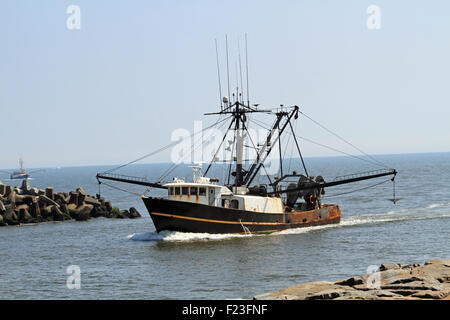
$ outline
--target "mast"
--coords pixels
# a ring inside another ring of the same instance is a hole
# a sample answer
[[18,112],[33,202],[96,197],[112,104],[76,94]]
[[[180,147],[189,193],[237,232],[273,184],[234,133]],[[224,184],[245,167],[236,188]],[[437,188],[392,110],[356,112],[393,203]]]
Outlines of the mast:
[[236,126],[235,130],[236,138],[236,167],[235,186],[241,186],[243,183],[243,175],[242,177],[243,169],[243,153],[244,149],[243,138],[243,130],[239,127],[241,126],[240,122],[242,121],[240,112],[239,107],[239,103],[236,103],[236,114],[235,112]]
[[23,159],[21,158],[19,158],[20,172],[21,173],[23,174],[24,173],[23,164]]

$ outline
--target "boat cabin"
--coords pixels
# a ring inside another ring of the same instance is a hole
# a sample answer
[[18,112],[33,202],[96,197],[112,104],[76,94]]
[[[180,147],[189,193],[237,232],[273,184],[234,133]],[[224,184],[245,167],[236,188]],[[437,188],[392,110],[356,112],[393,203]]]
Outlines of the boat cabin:
[[251,195],[247,195],[245,190],[234,190],[235,194],[226,186],[219,185],[205,177],[198,177],[196,182],[186,182],[182,179],[174,178],[174,182],[163,185],[168,189],[168,200],[189,202],[213,206],[227,208],[256,212],[275,213],[282,213],[284,207],[280,197],[267,197]]

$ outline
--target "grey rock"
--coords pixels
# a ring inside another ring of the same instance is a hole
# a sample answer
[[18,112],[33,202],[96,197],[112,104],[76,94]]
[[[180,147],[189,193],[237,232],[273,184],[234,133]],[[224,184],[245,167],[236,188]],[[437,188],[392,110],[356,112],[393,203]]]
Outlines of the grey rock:
[[13,190],[13,188],[11,186],[7,185],[5,191],[4,195],[2,195],[6,198],[8,198],[10,194]]
[[136,208],[132,207],[130,207],[129,212],[129,213],[128,217],[132,219],[136,218],[140,218],[141,216],[139,212],[138,212]]
[[19,223],[18,218],[16,214],[12,208],[10,208],[3,214],[3,218],[5,222],[9,225],[18,225]]
[[380,270],[381,271],[400,269],[400,266],[397,264],[393,262],[387,262],[382,264],[381,263]]
[[81,187],[80,187],[76,189],[76,192],[82,195],[86,196],[87,195],[83,188]]
[[42,202],[46,204],[57,206],[59,209],[60,205],[59,204],[52,199],[51,199],[45,195],[41,195],[40,197],[39,195],[39,202]]
[[85,197],[84,201],[86,204],[90,204],[96,206],[101,206],[101,203],[97,200],[94,198],[90,196],[86,196],[86,199]]
[[53,187],[47,187],[45,190],[45,196],[52,200],[54,200],[54,191]]
[[69,204],[73,204],[78,205],[78,194],[79,193],[71,191],[73,192],[70,192]]
[[21,190],[23,194],[27,194],[31,188],[29,184],[29,183],[28,179],[23,179],[25,180],[22,180]]
[[36,222],[32,216],[30,214],[27,209],[28,208],[20,208],[18,216],[20,223],[27,223]]
[[61,221],[65,220],[65,216],[64,216],[62,211],[57,207],[56,206],[52,206],[52,211],[53,220],[56,221]]

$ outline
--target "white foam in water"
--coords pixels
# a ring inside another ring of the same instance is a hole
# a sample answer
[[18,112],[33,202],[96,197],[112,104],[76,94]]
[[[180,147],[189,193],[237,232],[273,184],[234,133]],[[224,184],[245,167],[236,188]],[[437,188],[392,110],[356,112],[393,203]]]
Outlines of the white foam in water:
[[179,232],[167,231],[163,231],[160,233],[153,232],[139,233],[135,233],[127,236],[127,240],[140,241],[164,241],[183,242],[190,241],[213,240],[223,240],[235,238],[242,238],[252,236],[252,235],[221,234],[197,233]]
[[427,209],[439,208],[444,207],[450,206],[450,203],[446,203],[442,204],[432,204],[427,207]]
[[144,233],[135,233],[127,236],[128,241],[129,240],[138,241],[159,241],[163,240],[163,235],[155,232],[148,232]]
[[334,228],[363,225],[368,224],[392,222],[411,220],[418,220],[438,218],[450,218],[450,212],[431,212],[425,209],[429,209],[446,207],[450,206],[450,202],[445,204],[433,204],[425,208],[401,209],[378,214],[362,214],[343,218],[339,224],[331,224],[319,226],[304,227],[289,229],[268,234],[220,234],[198,233],[164,231],[160,233],[153,232],[137,233],[127,236],[127,239],[137,241],[161,241],[178,242],[201,241],[217,241],[238,238],[277,235],[285,235],[306,233],[319,230]]

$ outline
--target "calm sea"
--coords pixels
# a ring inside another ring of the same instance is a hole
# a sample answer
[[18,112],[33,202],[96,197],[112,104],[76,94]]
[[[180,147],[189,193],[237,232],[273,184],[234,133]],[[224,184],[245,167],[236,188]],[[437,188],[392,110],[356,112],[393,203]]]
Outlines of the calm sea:
[[[368,189],[354,191],[369,186],[385,178],[338,187],[328,188],[323,203],[338,203],[344,216],[340,224],[291,230],[267,235],[218,235],[169,232],[157,233],[139,196],[146,188],[123,184],[113,184],[130,192],[125,192],[102,185],[101,194],[122,210],[135,206],[144,218],[133,220],[125,220],[100,218],[82,222],[53,222],[0,228],[0,299],[246,299],[262,293],[309,281],[336,280],[367,272],[367,267],[389,261],[407,264],[420,263],[432,258],[450,258],[448,246],[450,239],[450,153],[378,156],[378,160],[399,171],[396,181],[396,195],[404,199],[394,204],[386,199],[392,198],[393,187],[390,181]],[[112,167],[62,167],[35,173],[30,185],[41,188],[52,185],[56,191],[70,191],[81,186],[90,194],[99,193],[94,174]],[[326,180],[344,174],[367,170],[365,163],[348,158],[306,158],[310,175],[322,174]],[[129,166],[124,172],[156,179],[168,168],[167,163]],[[80,288],[67,288],[68,266],[78,266],[80,273]],[[191,176],[191,169],[182,166],[168,176]],[[0,177],[4,183],[13,184],[5,175]],[[160,190],[152,190],[152,194],[161,194]],[[222,172],[214,172],[218,177]]]

